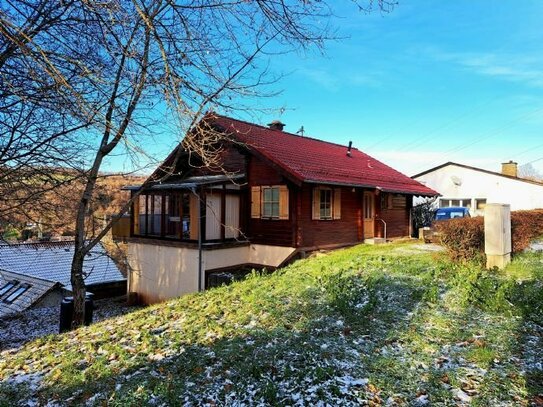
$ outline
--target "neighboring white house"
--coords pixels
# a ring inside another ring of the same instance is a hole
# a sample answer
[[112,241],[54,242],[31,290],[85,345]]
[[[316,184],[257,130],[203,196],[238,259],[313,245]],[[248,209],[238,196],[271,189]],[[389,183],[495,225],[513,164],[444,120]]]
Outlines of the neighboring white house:
[[511,210],[525,210],[543,208],[543,183],[517,177],[517,163],[511,161],[502,165],[502,172],[500,173],[452,162],[448,162],[415,175],[412,178],[440,193],[438,200],[439,207],[460,206],[468,207],[472,216],[482,215],[486,203],[503,203],[511,205]]

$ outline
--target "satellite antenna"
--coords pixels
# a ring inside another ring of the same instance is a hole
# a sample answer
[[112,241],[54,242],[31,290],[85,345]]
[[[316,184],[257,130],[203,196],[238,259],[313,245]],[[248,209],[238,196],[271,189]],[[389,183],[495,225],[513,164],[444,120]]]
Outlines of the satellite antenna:
[[453,175],[452,177],[451,175],[451,179],[454,185],[457,186],[461,186],[462,184],[462,179],[458,177]]

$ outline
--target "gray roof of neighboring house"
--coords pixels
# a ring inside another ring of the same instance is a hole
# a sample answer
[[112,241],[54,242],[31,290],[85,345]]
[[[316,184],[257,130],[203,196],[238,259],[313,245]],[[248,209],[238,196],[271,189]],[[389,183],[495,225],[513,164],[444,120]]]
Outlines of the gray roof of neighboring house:
[[[67,290],[71,290],[70,275],[75,246],[73,242],[45,242],[41,243],[0,244],[0,270],[3,270],[48,281],[62,284]],[[126,280],[121,273],[102,245],[98,244],[88,253],[84,261],[83,269],[86,285],[99,284]]]
[[[0,290],[12,281],[13,285],[7,292],[0,295],[0,318],[23,311],[37,302],[52,290],[61,285],[56,282],[48,281],[26,275],[22,275],[17,273],[13,273],[0,269]],[[7,301],[11,294],[15,293],[17,288],[29,287],[22,294],[11,301]]]

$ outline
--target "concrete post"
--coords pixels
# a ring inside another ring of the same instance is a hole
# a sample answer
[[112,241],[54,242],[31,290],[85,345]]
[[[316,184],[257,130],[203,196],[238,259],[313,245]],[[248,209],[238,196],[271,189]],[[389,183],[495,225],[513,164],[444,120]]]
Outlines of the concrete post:
[[512,247],[511,240],[511,218],[510,205],[506,204],[487,204],[484,211],[485,252],[487,259],[487,268],[490,269],[496,267],[500,269],[504,268],[510,263]]

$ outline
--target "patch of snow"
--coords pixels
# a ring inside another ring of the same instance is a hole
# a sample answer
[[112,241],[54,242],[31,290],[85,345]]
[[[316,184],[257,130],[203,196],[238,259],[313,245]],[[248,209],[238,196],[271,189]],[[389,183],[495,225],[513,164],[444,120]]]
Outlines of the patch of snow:
[[[60,307],[49,307],[30,309],[17,315],[0,318],[0,352],[11,351],[15,351],[26,343],[43,336],[53,334],[57,334],[59,329],[59,321]],[[94,322],[105,320],[119,315],[123,315],[138,309],[132,306],[127,306],[124,297],[96,300],[93,318]]]

